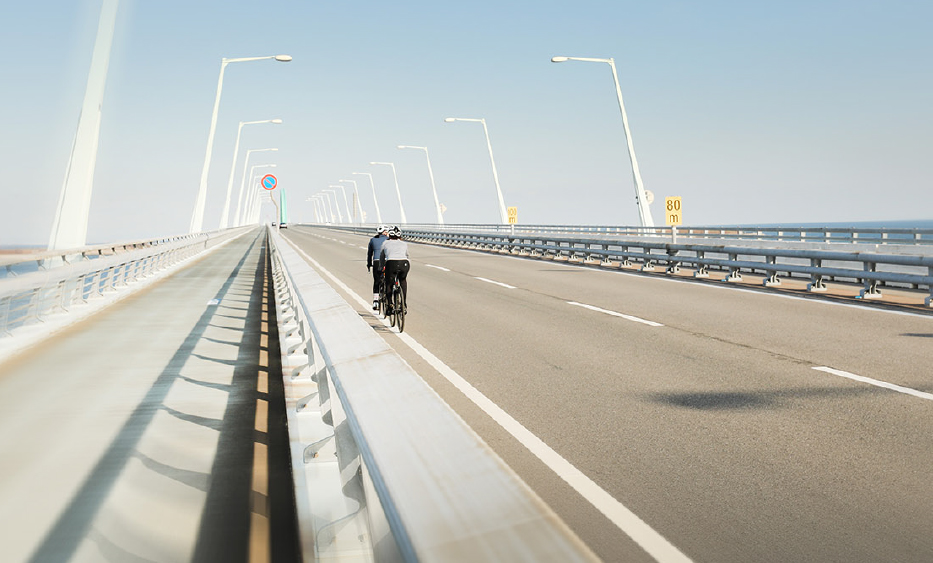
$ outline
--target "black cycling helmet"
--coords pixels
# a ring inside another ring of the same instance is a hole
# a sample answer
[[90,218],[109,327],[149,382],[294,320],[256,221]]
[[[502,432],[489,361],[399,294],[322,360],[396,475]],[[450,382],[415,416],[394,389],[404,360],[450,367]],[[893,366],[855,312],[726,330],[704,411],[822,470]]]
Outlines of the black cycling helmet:
[[400,228],[397,226],[393,226],[389,228],[388,232],[388,236],[392,238],[400,238],[402,233],[401,232]]

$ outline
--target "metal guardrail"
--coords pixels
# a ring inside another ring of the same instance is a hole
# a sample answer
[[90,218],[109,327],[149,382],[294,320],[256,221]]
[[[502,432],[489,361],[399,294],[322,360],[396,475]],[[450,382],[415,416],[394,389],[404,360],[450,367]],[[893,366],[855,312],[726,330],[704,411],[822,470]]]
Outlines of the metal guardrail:
[[[933,245],[933,228],[804,227],[730,226],[711,227],[677,227],[676,233],[679,238],[751,241],[764,241],[820,243],[924,245]],[[450,232],[512,234],[523,236],[538,234],[578,234],[598,236],[657,237],[670,240],[672,236],[672,227],[591,226],[579,225],[513,225],[491,224],[452,224],[443,226],[443,231]],[[437,224],[404,224],[405,231],[418,230],[438,230]],[[375,225],[362,225],[367,232],[374,229]]]
[[[77,304],[88,302],[125,287],[135,281],[149,277],[192,256],[244,232],[246,228],[241,228],[157,240],[42,252],[26,256],[8,257],[3,263],[12,274],[0,279],[0,336],[10,336],[16,329],[41,322],[49,315],[68,311]],[[23,263],[34,263],[39,269],[15,276],[14,267]]]
[[[353,540],[369,538],[375,560],[466,562],[481,561],[596,561],[595,556],[537,496],[516,476],[334,289],[273,229],[273,271],[287,396],[290,386],[301,385],[289,403],[289,430],[292,435],[293,467],[303,550],[307,558],[337,560],[350,554],[340,552],[341,541],[359,557],[360,541],[344,541],[334,530],[339,526],[352,526]],[[329,462],[340,479],[335,488],[346,496],[336,504],[345,506],[342,511],[326,506],[327,491],[314,489]],[[301,417],[311,418],[303,426]]]
[[[668,273],[677,273],[682,266],[690,265],[696,269],[695,278],[708,277],[711,269],[727,272],[726,281],[740,281],[743,273],[763,273],[765,287],[780,286],[780,275],[809,277],[808,291],[826,292],[826,281],[846,281],[864,285],[860,295],[864,299],[882,299],[881,287],[886,284],[915,289],[927,289],[924,305],[933,306],[933,255],[919,251],[909,254],[882,253],[850,245],[838,250],[826,250],[822,244],[807,249],[799,244],[775,241],[767,246],[707,244],[690,241],[676,245],[658,238],[622,234],[597,238],[556,233],[465,232],[434,227],[430,230],[406,227],[404,236],[409,240],[438,245],[497,251],[512,254],[606,262],[617,261],[621,268],[640,264],[643,271],[651,271],[662,264]],[[329,228],[369,235],[372,227],[330,225]]]

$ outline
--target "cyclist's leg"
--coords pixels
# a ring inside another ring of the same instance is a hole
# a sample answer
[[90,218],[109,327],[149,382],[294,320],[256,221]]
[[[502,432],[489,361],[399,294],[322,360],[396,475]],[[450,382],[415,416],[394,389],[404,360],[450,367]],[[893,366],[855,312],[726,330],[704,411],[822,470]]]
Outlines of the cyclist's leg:
[[407,308],[407,276],[410,270],[410,263],[407,259],[403,261],[400,261],[399,268],[397,273],[402,292],[403,302]]
[[392,294],[395,283],[396,275],[396,261],[386,261],[385,265],[384,282],[385,290],[390,306],[392,301]]
[[381,274],[378,265],[378,261],[374,262],[372,271],[373,277],[373,309],[376,310],[378,309],[378,305],[380,290],[381,278]]

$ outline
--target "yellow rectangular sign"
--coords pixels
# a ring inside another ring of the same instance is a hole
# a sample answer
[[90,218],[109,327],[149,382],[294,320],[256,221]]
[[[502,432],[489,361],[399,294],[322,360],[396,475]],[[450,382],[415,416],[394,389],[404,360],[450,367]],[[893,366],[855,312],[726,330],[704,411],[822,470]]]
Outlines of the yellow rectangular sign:
[[517,207],[508,207],[507,210],[508,219],[508,223],[513,224],[517,224]]
[[677,226],[682,224],[681,197],[665,197],[665,203],[666,225],[671,226]]

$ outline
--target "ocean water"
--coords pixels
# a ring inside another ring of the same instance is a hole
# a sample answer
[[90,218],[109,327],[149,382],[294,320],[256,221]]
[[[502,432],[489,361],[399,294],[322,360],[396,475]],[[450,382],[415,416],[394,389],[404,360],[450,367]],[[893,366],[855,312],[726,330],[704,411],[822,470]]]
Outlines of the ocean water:
[[884,229],[933,229],[933,219],[924,220],[873,221],[836,222],[820,223],[780,223],[758,224],[714,225],[696,228],[718,228],[731,227],[748,229],[758,227],[771,229],[776,228],[801,229],[812,228],[816,229],[825,228]]

